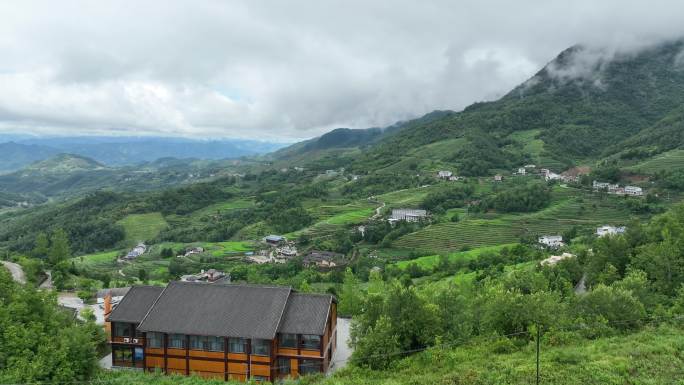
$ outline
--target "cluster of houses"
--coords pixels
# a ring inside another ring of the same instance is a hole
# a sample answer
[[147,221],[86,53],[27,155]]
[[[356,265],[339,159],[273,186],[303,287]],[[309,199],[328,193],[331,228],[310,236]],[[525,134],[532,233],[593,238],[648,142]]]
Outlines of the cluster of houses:
[[181,276],[181,281],[185,282],[189,282],[224,283],[230,283],[231,279],[230,274],[219,271],[215,269],[209,269],[207,270],[201,270],[200,273],[194,274],[185,275]]
[[623,187],[616,184],[612,184],[608,182],[601,182],[594,180],[592,186],[594,191],[605,191],[609,194],[617,195],[630,196],[643,196],[644,192],[642,188],[637,186],[630,186],[628,185]]
[[[299,255],[298,251],[294,243],[279,235],[270,235],[263,238],[263,242],[271,248],[259,251],[257,254],[248,254],[245,259],[247,262],[259,264],[276,263],[285,263],[293,259]],[[345,257],[343,254],[326,251],[312,250],[302,257],[302,262],[305,267],[315,267],[323,270],[337,267],[345,264]]]
[[187,249],[183,255],[179,255],[177,256],[178,258],[187,257],[194,255],[196,255],[201,254],[205,252],[205,249],[202,247],[193,247],[188,249]]
[[144,243],[140,243],[135,247],[129,251],[123,259],[128,260],[132,260],[137,258],[143,254],[147,251],[147,247]]

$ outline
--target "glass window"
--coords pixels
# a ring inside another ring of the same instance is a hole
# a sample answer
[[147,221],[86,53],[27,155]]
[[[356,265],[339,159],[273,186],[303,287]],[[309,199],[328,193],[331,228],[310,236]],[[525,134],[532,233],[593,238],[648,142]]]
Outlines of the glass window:
[[114,336],[117,337],[130,337],[131,335],[131,324],[127,323],[123,323],[117,322],[118,323],[114,323]]
[[203,347],[202,341],[205,337],[191,335],[189,338],[189,344],[190,344],[189,348],[193,350],[204,350]]
[[184,349],[185,347],[185,335],[179,334],[170,334],[168,337],[168,348]]
[[290,359],[288,358],[279,358],[277,362],[278,368],[278,372],[282,375],[287,375],[291,374]]
[[246,351],[246,339],[240,338],[229,338],[229,352],[232,353],[245,353]]
[[301,335],[300,344],[301,348],[306,349],[316,350],[320,350],[321,342],[321,337],[317,335]]
[[113,358],[114,362],[132,362],[133,357],[131,348],[129,347],[121,348],[117,347],[112,350]]
[[253,339],[252,342],[252,354],[257,355],[265,356],[269,356],[270,354],[270,345],[271,341],[269,340],[257,339]]
[[297,346],[297,338],[296,334],[281,334],[279,343],[280,347],[291,348],[296,348]]
[[152,348],[162,348],[163,346],[163,334],[161,333],[148,332],[146,335],[147,339],[147,347]]
[[321,361],[318,360],[302,359],[299,362],[299,367],[298,369],[300,374],[304,375],[312,373],[317,373],[321,372]]

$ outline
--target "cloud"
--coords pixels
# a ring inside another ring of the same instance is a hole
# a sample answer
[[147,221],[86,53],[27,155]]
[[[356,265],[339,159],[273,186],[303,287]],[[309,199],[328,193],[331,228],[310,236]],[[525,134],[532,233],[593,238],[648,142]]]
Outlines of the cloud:
[[684,35],[684,25],[680,19],[684,6],[680,1],[655,1],[632,4],[617,0],[591,1],[529,0],[521,2],[500,1],[424,1],[294,1],[282,2],[250,0],[140,1],[49,1],[0,2],[0,127],[0,131],[51,134],[134,134],[291,139],[315,136],[335,127],[361,128],[387,125],[438,109],[461,109],[473,102],[497,98],[529,78],[564,49],[575,44],[587,45],[589,54],[578,57],[571,67],[554,69],[560,77],[585,76],[617,52],[628,52]]

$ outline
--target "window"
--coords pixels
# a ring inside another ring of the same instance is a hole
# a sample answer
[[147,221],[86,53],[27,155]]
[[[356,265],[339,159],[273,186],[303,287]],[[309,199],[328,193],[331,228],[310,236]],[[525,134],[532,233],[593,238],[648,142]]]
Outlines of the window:
[[127,323],[122,323],[116,322],[118,323],[114,323],[114,336],[117,337],[130,337],[131,335],[131,324]]
[[279,345],[280,347],[291,348],[296,348],[297,346],[297,338],[296,334],[281,334],[280,337],[279,341]]
[[315,350],[319,350],[321,345],[321,337],[317,335],[301,335],[300,344],[301,348],[306,349]]
[[197,350],[212,351],[216,351],[223,352],[223,340],[221,337],[203,336],[190,336],[189,339],[190,349]]
[[131,347],[115,347],[112,349],[113,363],[114,366],[123,366],[128,367],[132,366],[133,360],[133,356]]
[[321,361],[318,360],[302,359],[299,362],[299,373],[302,375],[321,372]]
[[148,332],[146,336],[147,336],[147,347],[152,348],[162,348],[163,346],[163,334],[161,333]]
[[270,354],[270,345],[271,341],[269,340],[257,339],[253,339],[252,342],[252,354],[257,355],[265,356],[269,356]]
[[185,335],[177,334],[170,334],[168,337],[168,347],[171,348],[180,349],[184,349],[185,347]]
[[290,359],[288,358],[278,358],[277,364],[278,366],[278,372],[282,375],[287,375],[291,374]]
[[229,352],[232,353],[245,353],[246,351],[246,339],[240,338],[229,338]]

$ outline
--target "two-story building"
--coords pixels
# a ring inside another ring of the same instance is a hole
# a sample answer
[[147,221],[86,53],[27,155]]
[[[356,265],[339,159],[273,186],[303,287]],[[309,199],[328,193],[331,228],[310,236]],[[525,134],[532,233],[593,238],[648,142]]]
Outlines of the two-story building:
[[327,372],[336,348],[336,335],[337,305],[334,296],[323,294],[298,293],[288,287],[224,284],[211,284],[192,282],[171,282],[165,287],[138,286],[131,289],[107,318],[111,325],[112,366],[116,368],[136,368],[142,370],[245,381],[249,379],[269,381],[311,373]]

